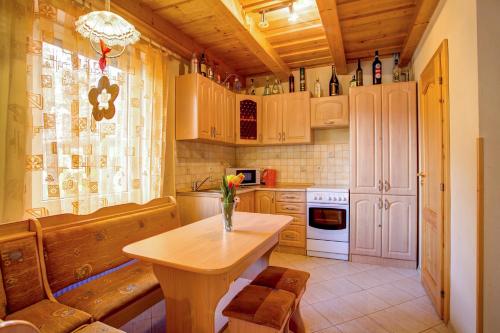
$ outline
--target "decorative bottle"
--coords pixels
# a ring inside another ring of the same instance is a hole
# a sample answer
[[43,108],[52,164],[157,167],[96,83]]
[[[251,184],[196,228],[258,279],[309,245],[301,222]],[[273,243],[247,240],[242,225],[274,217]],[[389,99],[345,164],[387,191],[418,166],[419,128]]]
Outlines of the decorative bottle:
[[373,83],[374,85],[383,83],[382,82],[382,64],[380,60],[379,59],[379,55],[378,51],[379,50],[375,51],[375,57],[372,66]]
[[300,90],[301,92],[306,90],[305,70],[305,68],[304,67],[300,67],[299,71],[300,73]]
[[264,90],[264,96],[271,95],[271,89],[269,83],[269,77],[266,77],[266,84]]
[[360,59],[358,59],[358,66],[356,70],[356,85],[359,86],[363,86],[363,72],[361,66]]
[[289,79],[289,92],[291,93],[295,92],[295,91],[294,75],[291,72],[289,76],[289,77],[288,81]]
[[319,81],[319,78],[317,78],[314,86],[314,97],[321,97],[321,85]]
[[196,53],[193,53],[191,60],[190,69],[190,73],[197,73],[199,72],[198,63],[198,59]]

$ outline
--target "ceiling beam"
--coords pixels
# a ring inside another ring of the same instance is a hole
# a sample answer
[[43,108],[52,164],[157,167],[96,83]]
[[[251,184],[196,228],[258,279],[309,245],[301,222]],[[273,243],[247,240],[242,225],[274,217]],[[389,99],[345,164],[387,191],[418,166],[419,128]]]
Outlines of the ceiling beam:
[[336,0],[316,0],[317,5],[321,19],[323,25],[330,49],[338,74],[347,74],[347,67],[342,35],[338,13]]
[[[196,43],[193,39],[184,33],[172,24],[163,18],[152,9],[139,1],[135,0],[111,1],[111,10],[121,15],[134,24],[140,32],[146,35],[187,60],[191,59],[193,52],[195,52],[199,55],[204,52],[205,48]],[[235,72],[234,68],[226,65],[222,59],[207,50],[207,56],[215,62],[223,72],[239,74]]]
[[224,19],[228,26],[234,30],[236,38],[252,52],[254,56],[260,60],[268,69],[281,79],[286,79],[291,71],[271,45],[251,20],[247,23],[240,4],[238,0],[206,0],[216,15]]
[[401,66],[406,66],[411,59],[416,48],[427,27],[428,24],[440,0],[418,0],[416,9],[412,24],[411,25],[400,56],[400,62]]

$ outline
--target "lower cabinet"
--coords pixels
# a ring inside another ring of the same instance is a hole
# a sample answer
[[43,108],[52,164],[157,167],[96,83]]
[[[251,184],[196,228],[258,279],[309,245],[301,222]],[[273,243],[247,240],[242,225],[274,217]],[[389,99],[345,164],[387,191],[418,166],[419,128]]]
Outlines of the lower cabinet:
[[378,257],[384,258],[415,261],[417,256],[417,200],[416,196],[399,196],[364,194],[350,194],[350,254]]
[[273,191],[256,191],[255,194],[255,212],[257,213],[270,214],[274,214],[276,210],[275,209],[275,192]]
[[246,193],[238,194],[237,196],[239,197],[240,201],[236,207],[236,211],[245,212],[254,212],[255,210],[254,192],[248,192]]

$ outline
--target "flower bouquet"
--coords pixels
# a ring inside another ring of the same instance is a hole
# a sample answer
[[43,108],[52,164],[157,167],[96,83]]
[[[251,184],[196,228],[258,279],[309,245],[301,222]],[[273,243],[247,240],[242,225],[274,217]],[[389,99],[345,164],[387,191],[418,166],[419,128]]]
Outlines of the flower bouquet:
[[221,191],[222,195],[221,202],[221,206],[224,225],[226,231],[232,231],[232,216],[239,200],[236,196],[236,190],[240,185],[244,178],[244,175],[240,173],[241,174],[235,175],[222,176]]

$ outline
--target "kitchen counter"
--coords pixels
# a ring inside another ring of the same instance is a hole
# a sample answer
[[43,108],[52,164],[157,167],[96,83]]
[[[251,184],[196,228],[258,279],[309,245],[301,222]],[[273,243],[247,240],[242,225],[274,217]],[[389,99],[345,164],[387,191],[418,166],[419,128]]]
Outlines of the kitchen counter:
[[[306,190],[307,188],[312,186],[312,184],[291,184],[283,183],[281,184],[277,184],[273,187],[269,187],[264,185],[248,186],[243,186],[237,189],[237,194],[242,194],[257,191],[295,191],[302,192]],[[176,196],[188,196],[219,197],[221,192],[214,189],[212,190],[190,191],[178,191]]]

